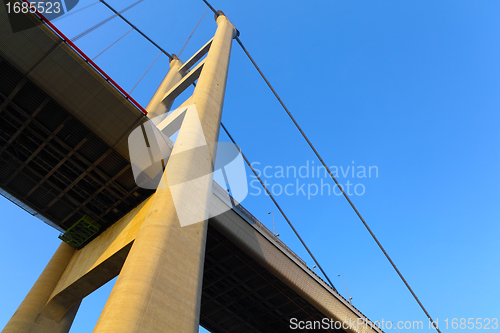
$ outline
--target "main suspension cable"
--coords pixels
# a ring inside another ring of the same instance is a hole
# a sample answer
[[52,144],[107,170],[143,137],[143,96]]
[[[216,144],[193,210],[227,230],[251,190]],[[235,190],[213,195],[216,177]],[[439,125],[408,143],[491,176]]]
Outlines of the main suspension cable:
[[[355,206],[346,193],[322,158],[316,149],[297,122],[282,100],[277,93],[263,73],[241,41],[238,36],[235,39],[259,73],[275,96],[294,124],[322,164],[328,172],[330,176],[338,187],[358,217],[370,234],[384,254],[405,285],[419,305],[431,322],[434,322],[432,318],[418,298],[404,277],[383,247]],[[202,0],[216,15],[217,11],[205,0]],[[434,325],[433,325],[437,332],[441,333],[440,329]]]
[[217,15],[217,12],[214,7],[210,5],[210,3],[206,0],[202,0],[208,7],[209,8],[211,9],[213,13]]
[[107,3],[103,0],[99,0],[101,2],[118,16],[128,24],[145,38],[156,47],[166,55],[171,60],[173,60],[173,56],[162,48],[152,40],[134,25]]
[[[289,225],[302,244],[316,264],[323,274],[329,283],[332,288],[337,291],[330,279],[314,256],[305,243],[286,215],[277,202],[273,196],[252,166],[251,164],[244,154],[240,151],[242,156],[247,164],[261,184],[264,189],[270,197],[275,205],[278,209]],[[221,126],[230,139],[233,143],[233,144],[237,145],[235,141],[229,133],[225,126],[221,122]]]

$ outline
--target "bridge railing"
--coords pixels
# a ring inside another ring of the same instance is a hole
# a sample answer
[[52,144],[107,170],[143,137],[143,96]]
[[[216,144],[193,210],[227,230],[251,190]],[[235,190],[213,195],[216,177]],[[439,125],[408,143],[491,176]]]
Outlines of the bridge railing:
[[307,267],[306,262],[301,258],[292,250],[278,237],[272,232],[252,214],[237,201],[226,191],[216,182],[214,180],[213,185],[213,190],[217,193],[226,197],[231,203],[234,209],[235,208],[247,217],[247,218],[254,223],[250,223],[254,228],[260,230],[264,233],[270,237],[282,247],[286,251],[299,261],[305,266]]

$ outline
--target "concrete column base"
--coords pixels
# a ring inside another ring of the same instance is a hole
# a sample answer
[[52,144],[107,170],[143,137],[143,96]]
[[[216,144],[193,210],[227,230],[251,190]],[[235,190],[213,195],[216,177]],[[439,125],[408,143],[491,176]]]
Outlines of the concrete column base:
[[2,333],[68,333],[81,302],[77,302],[63,317],[61,321],[55,321],[40,314],[45,307],[53,291],[76,250],[64,242],[61,244],[32,288],[3,330]]

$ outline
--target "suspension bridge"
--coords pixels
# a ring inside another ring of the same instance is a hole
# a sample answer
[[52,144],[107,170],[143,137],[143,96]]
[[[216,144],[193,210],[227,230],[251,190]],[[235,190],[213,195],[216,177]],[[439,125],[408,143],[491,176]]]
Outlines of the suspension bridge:
[[[127,140],[132,131],[168,111],[174,100],[190,86],[195,85],[194,93],[181,105],[195,104],[207,148],[196,154],[176,154],[182,146],[194,149],[192,141],[201,134],[191,120],[184,120],[170,158],[163,168],[169,183],[181,184],[213,171],[217,140],[221,126],[231,139],[231,135],[221,123],[221,114],[232,44],[235,40],[247,55],[323,165],[328,169],[324,161],[246,49],[230,19],[207,3],[207,9],[213,12],[217,25],[213,38],[185,62],[159,46],[122,15],[141,0],[120,11],[115,10],[103,0],[79,9],[83,10],[99,3],[109,8],[112,16],[69,39],[37,10],[0,20],[0,97],[1,109],[0,184],[2,195],[61,232],[61,246],[2,332],[68,332],[82,299],[118,275],[118,279],[95,328],[94,332],[197,332],[199,324],[211,332],[289,332],[291,320],[320,322],[325,319],[345,324],[322,331],[381,332],[363,313],[340,295],[285,213],[267,189],[272,200],[311,256],[323,275],[319,276],[292,250],[217,183],[208,181],[195,188],[183,187],[191,201],[182,203],[189,210],[200,210],[209,213],[207,220],[182,228],[170,188],[147,189],[136,184]],[[93,61],[134,29],[159,49],[158,56],[133,88],[134,89],[162,53],[169,58],[171,68],[148,106],[144,108]],[[77,47],[78,40],[116,17],[125,20],[131,28],[92,60]],[[352,207],[426,314],[431,318],[347,195],[343,192]],[[15,33],[12,29],[12,20],[19,20],[19,26],[32,26]],[[0,16],[7,18],[6,7],[1,7]],[[342,189],[330,171],[334,182]]]

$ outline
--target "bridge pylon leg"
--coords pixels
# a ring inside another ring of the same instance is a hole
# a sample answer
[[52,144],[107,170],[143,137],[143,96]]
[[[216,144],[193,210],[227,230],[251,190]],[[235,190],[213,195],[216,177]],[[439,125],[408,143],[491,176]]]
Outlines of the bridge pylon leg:
[[[94,330],[95,333],[114,332],[126,333],[169,332],[181,333],[198,332],[203,270],[208,220],[181,227],[178,214],[180,208],[186,211],[208,212],[211,193],[211,174],[215,160],[216,148],[214,144],[218,139],[232,40],[236,35],[236,30],[229,20],[221,13],[217,18],[218,27],[193,94],[184,104],[195,104],[198,120],[187,116],[183,120],[172,153],[165,169],[164,177],[153,197],[147,214],[129,253],[109,298]],[[173,184],[187,198],[196,198],[182,202],[182,208],[177,201],[175,205],[171,190]],[[202,175],[209,175],[196,193],[189,187],[183,185],[194,179],[198,179]],[[200,137],[206,141],[205,149],[197,149]],[[202,134],[196,122],[201,124]]]
[[68,333],[78,309],[80,302],[74,305],[59,322],[49,319],[41,314],[59,280],[71,259],[75,251],[75,249],[65,243],[61,244],[19,307],[9,321],[1,333]]
[[149,118],[161,115],[165,113],[165,111],[169,111],[171,105],[165,105],[162,102],[165,93],[171,89],[175,84],[181,80],[184,73],[181,73],[179,70],[183,63],[176,57],[178,56],[173,55],[174,58],[170,62],[170,69],[162,82],[155,93],[153,97],[148,104],[146,108]]

